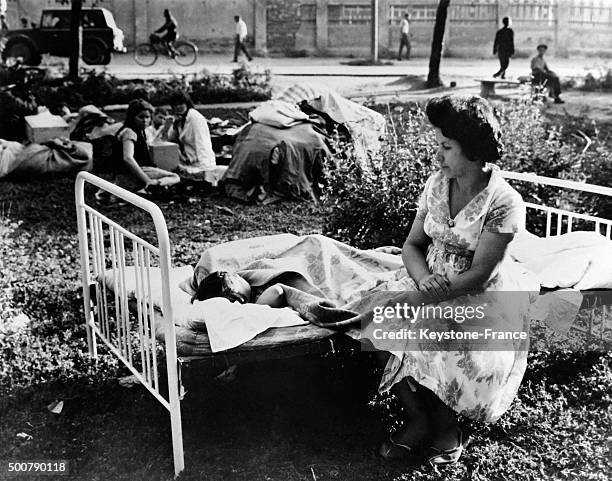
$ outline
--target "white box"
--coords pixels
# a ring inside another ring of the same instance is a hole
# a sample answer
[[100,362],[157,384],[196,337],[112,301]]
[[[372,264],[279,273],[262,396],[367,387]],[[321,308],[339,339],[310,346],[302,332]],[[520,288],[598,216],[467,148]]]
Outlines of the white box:
[[149,148],[151,159],[155,166],[168,171],[173,171],[179,166],[179,148],[178,144],[171,142],[156,141],[156,142],[150,145]]
[[29,142],[40,144],[59,137],[69,138],[70,128],[63,118],[59,116],[53,115],[47,111],[36,115],[29,116],[25,116],[26,130],[27,138],[31,141]]

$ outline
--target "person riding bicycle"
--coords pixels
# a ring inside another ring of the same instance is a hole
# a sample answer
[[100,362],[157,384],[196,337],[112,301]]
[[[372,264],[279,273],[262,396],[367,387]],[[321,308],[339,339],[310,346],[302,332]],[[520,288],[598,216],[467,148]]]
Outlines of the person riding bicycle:
[[[155,31],[151,38],[152,44],[156,41],[161,42],[168,49],[169,55],[173,58],[177,55],[177,51],[174,48],[174,43],[178,37],[178,25],[176,20],[172,15],[169,9],[165,9],[163,13],[165,20],[164,25]],[[164,35],[160,35],[164,32]]]

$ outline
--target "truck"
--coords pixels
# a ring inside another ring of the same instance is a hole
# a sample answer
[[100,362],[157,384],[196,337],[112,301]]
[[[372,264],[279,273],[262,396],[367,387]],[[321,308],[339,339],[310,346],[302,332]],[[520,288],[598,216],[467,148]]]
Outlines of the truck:
[[[40,65],[42,53],[60,57],[69,57],[71,50],[71,40],[70,31],[71,9],[43,9],[40,23],[32,28],[7,31],[5,42],[5,46],[2,52],[2,57],[4,61],[10,58],[20,58],[25,65]],[[123,31],[117,27],[112,13],[104,8],[82,9],[81,15],[82,37],[82,58],[85,63],[91,65],[107,65],[111,60],[113,52],[125,52]]]

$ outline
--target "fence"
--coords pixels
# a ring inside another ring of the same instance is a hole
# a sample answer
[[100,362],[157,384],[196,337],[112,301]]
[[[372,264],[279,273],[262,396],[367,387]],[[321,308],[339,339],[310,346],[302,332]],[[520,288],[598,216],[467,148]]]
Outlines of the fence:
[[[452,0],[449,5],[445,43],[446,47],[445,53],[453,55],[490,55],[492,39],[501,22],[501,18],[507,16],[512,19],[517,50],[526,55],[530,54],[538,43],[548,43],[551,53],[564,55],[571,51],[587,52],[612,51],[612,0]],[[312,26],[312,33],[323,28],[327,31],[323,45],[313,40],[308,42],[312,48],[340,53],[368,52],[370,39],[371,0],[331,0],[315,4],[312,0],[302,0],[303,20]],[[382,49],[394,50],[399,43],[399,25],[405,14],[410,13],[412,33],[413,53],[428,54],[438,4],[438,0],[379,0],[380,35],[379,40]]]

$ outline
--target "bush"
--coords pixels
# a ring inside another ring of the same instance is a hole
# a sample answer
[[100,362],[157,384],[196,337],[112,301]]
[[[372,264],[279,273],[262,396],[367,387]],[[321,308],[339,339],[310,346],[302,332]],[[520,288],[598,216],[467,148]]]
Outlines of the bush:
[[86,72],[77,82],[63,78],[38,82],[32,86],[32,92],[38,104],[53,107],[63,104],[74,110],[88,104],[93,104],[99,106],[128,103],[137,94],[148,98],[150,102],[156,105],[167,104],[172,93],[179,89],[184,89],[190,94],[195,103],[218,103],[268,100],[271,96],[271,75],[269,71],[262,73],[253,72],[243,65],[233,71],[231,76],[203,72],[190,79],[185,76],[172,78],[167,80],[158,79],[148,80],[122,80],[106,73]]
[[588,73],[584,78],[582,85],[578,86],[580,90],[589,91],[601,91],[612,92],[612,67],[601,67],[593,71]]
[[323,202],[329,213],[325,227],[325,234],[362,248],[384,245],[401,245],[406,237],[415,214],[417,201],[425,181],[435,170],[433,161],[436,149],[432,130],[423,130],[424,113],[417,105],[404,112],[402,107],[395,107],[399,114],[397,131],[393,118],[389,118],[389,134],[377,155],[370,159],[365,167],[350,149],[337,148],[337,152],[346,152],[345,156],[333,159],[327,167],[327,184],[324,191]]
[[[434,160],[437,147],[423,111],[417,105],[405,110],[399,105],[389,117],[389,133],[380,152],[364,165],[358,161],[350,150],[337,149],[344,155],[335,157],[328,165],[328,182],[324,190],[323,203],[328,213],[324,229],[326,234],[361,248],[368,248],[384,245],[401,246],[408,233],[416,211],[416,205],[426,179],[437,169]],[[505,153],[498,163],[502,169],[518,172],[531,172],[543,176],[608,185],[612,176],[612,155],[597,134],[591,140],[592,144],[588,149],[571,142],[561,126],[547,124],[538,105],[530,102],[514,102],[501,106],[498,110],[504,134]],[[561,193],[558,188],[527,185],[517,182],[516,187],[526,201],[612,218],[612,201],[598,196],[578,195],[570,191]],[[528,221],[530,230],[542,235],[542,220],[529,217]]]

